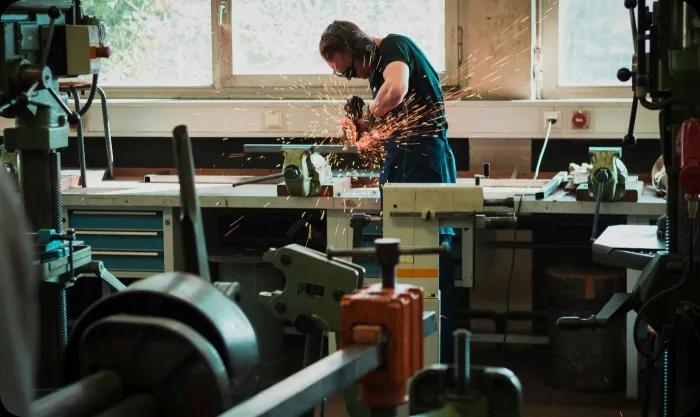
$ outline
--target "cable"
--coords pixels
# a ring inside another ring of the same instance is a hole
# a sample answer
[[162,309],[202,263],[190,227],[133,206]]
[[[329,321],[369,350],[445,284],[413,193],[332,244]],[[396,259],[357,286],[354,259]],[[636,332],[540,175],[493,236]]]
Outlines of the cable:
[[547,119],[547,128],[543,145],[538,158],[534,175],[531,181],[530,181],[521,195],[519,200],[515,215],[515,221],[511,261],[507,284],[506,297],[506,308],[504,316],[504,331],[501,354],[505,352],[505,347],[508,334],[508,323],[510,308],[512,284],[514,273],[515,260],[518,229],[518,222],[523,200],[526,194],[538,178],[542,160],[548,143],[552,125],[556,123],[556,120],[552,119]]

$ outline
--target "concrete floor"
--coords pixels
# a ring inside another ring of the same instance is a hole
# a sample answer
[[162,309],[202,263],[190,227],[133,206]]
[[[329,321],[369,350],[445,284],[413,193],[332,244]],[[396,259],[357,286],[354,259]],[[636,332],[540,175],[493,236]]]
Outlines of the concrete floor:
[[[498,348],[479,346],[473,352],[472,357],[476,364],[494,366],[504,366],[514,371],[519,378],[523,387],[524,403],[524,417],[640,417],[639,403],[635,401],[625,400],[623,388],[619,391],[600,393],[577,392],[554,388],[549,382],[549,357],[546,349],[525,347],[509,347],[503,356]],[[342,396],[337,395],[327,401],[325,416],[332,417],[347,417]],[[408,415],[407,410],[402,410],[399,415]],[[316,416],[321,416],[317,406]]]

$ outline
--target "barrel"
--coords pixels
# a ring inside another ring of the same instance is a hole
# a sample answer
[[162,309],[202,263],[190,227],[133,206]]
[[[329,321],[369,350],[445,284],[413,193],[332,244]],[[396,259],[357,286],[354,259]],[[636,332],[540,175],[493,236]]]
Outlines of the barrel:
[[549,291],[549,321],[551,384],[559,388],[570,390],[595,392],[614,391],[624,388],[625,378],[625,315],[623,314],[609,322],[607,327],[595,329],[561,330],[555,324],[558,318],[564,316],[573,316],[586,317],[598,313],[615,292],[625,292],[625,272],[620,269],[602,269],[568,266],[550,266],[545,270]]

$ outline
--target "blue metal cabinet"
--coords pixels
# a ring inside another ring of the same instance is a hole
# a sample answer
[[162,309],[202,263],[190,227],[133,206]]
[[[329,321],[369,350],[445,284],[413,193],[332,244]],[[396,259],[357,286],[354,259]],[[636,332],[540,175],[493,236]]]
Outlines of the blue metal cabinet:
[[166,261],[166,253],[169,249],[166,237],[170,223],[169,212],[165,213],[163,209],[149,210],[123,210],[91,209],[67,209],[67,219],[70,226],[76,229],[78,239],[84,241],[92,247],[93,259],[101,260],[109,270],[118,276],[145,276],[155,273],[163,272],[171,269]]

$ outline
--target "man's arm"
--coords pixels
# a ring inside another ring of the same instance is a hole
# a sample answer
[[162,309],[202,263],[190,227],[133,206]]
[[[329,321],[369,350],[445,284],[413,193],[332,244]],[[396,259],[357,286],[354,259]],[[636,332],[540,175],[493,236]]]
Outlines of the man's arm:
[[388,64],[383,72],[384,82],[378,92],[376,97],[369,110],[372,114],[378,117],[382,117],[395,108],[400,104],[408,92],[409,76],[410,71],[408,65],[402,61],[393,61]]

